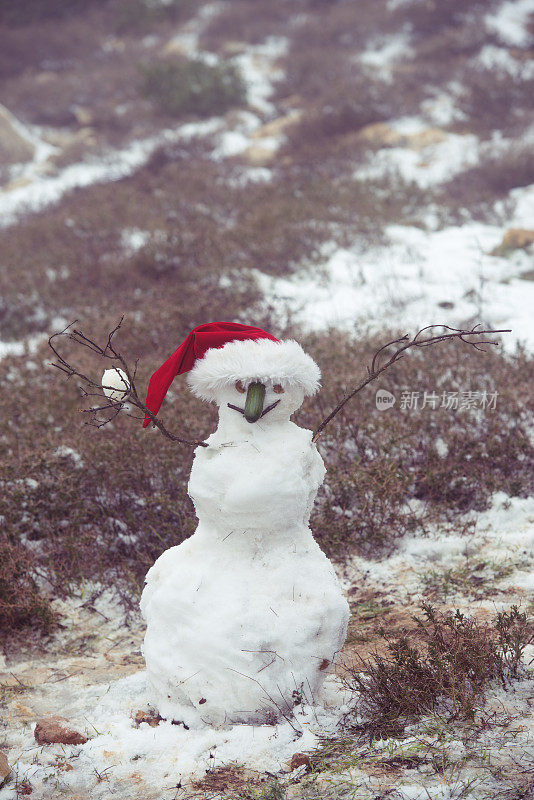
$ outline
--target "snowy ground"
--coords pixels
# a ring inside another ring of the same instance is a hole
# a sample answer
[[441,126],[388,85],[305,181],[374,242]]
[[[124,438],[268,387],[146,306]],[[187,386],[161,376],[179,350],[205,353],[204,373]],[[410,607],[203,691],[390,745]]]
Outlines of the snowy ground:
[[[168,723],[135,726],[131,716],[145,706],[141,623],[137,617],[125,625],[121,606],[108,591],[88,603],[89,588],[82,597],[55,603],[66,628],[54,637],[45,656],[29,652],[24,659],[1,665],[0,678],[8,719],[5,737],[15,780],[0,790],[0,800],[17,798],[17,784],[29,779],[36,799],[48,800],[63,795],[74,798],[184,798],[195,794],[186,781],[226,764],[244,764],[248,769],[277,774],[287,785],[287,796],[300,796],[286,765],[294,752],[312,750],[319,736],[331,733],[345,712],[345,698],[333,679],[330,685],[327,711],[305,709],[290,722],[270,727],[235,726],[232,730],[189,732]],[[513,332],[503,340],[511,348],[519,340],[534,348],[532,310],[534,303],[532,248],[518,249],[505,256],[491,255],[509,228],[534,228],[534,186],[513,190],[514,211],[496,225],[470,221],[440,229],[431,207],[419,226],[390,225],[386,230],[388,244],[372,247],[357,241],[345,249],[323,244],[324,259],[319,271],[307,265],[287,279],[256,272],[266,302],[284,320],[289,318],[311,331],[335,326],[355,332],[359,326],[415,328],[433,321],[457,326],[481,321]],[[380,562],[356,558],[339,572],[348,593],[367,591],[408,616],[433,587],[446,607],[463,609],[487,617],[517,601],[528,610],[533,602],[534,503],[530,500],[496,495],[491,509],[475,517],[476,531],[468,537],[435,529],[426,540],[406,538],[394,554]],[[51,152],[36,127],[24,131],[36,146],[35,162],[13,172],[13,184],[0,192],[1,225],[15,224],[19,214],[46,208],[74,187],[116,180],[137,170],[162,143],[198,136],[213,137],[213,159],[233,158],[256,144],[275,154],[284,137],[262,127],[277,112],[270,100],[271,85],[277,79],[276,60],[286,51],[287,39],[271,37],[234,57],[248,84],[251,110],[234,114],[231,125],[222,117],[161,131],[158,135],[48,175],[43,168]],[[401,742],[390,740],[361,748],[367,763],[339,774],[315,777],[316,797],[341,796],[371,798],[392,787],[391,779],[369,769],[372,759],[432,751],[448,762],[441,776],[398,775],[395,780],[398,800],[452,800],[460,797],[472,778],[472,797],[486,800],[502,790],[480,766],[469,767],[463,733],[453,725],[434,730],[430,721]],[[450,133],[417,151],[408,145],[381,150],[375,162],[354,172],[357,181],[394,170],[423,187],[435,186],[479,161],[478,137]],[[514,718],[505,731],[488,731],[486,741],[477,740],[477,748],[492,750],[496,761],[533,765],[532,677],[506,693],[496,689],[488,698],[491,707]],[[82,729],[90,740],[83,746],[37,746],[32,735],[36,716],[61,713]],[[534,7],[530,0],[507,2],[485,22],[501,41],[513,47],[525,44],[525,20]],[[360,55],[362,62],[381,71],[384,81],[390,80],[392,64],[406,53],[409,43],[399,35],[376,43]],[[175,37],[176,44],[191,55],[200,55],[198,39],[201,26],[222,4],[210,4]],[[408,137],[428,128],[428,113],[424,118],[390,120],[390,127]],[[0,356],[33,352],[45,334],[25,341],[0,344]],[[454,97],[443,95],[432,123],[445,125],[454,111]],[[134,249],[143,245],[143,230],[124,231],[124,247]],[[482,564],[476,590],[472,592],[470,566],[474,560]],[[269,180],[269,168],[249,167],[249,178]],[[502,58],[502,50],[485,50],[483,62]],[[525,667],[533,672],[534,649],[527,650]]]
[[[235,726],[228,730],[187,730],[164,721],[152,728],[145,722],[136,727],[133,720],[137,711],[146,709],[145,674],[139,649],[143,632],[138,617],[125,628],[120,607],[111,591],[87,586],[84,597],[55,603],[66,629],[56,636],[47,658],[14,663],[0,672],[10,722],[5,735],[18,783],[29,780],[37,797],[47,800],[66,793],[79,798],[131,798],[134,784],[137,797],[166,799],[194,796],[188,781],[228,764],[263,773],[270,773],[289,786],[303,774],[288,772],[292,754],[310,751],[319,744],[318,736],[331,735],[349,708],[351,698],[332,677],[326,691],[326,709],[302,707],[292,720],[273,726]],[[445,606],[487,618],[516,601],[525,609],[534,601],[534,500],[510,498],[498,492],[489,511],[471,517],[477,525],[468,537],[435,529],[426,539],[406,539],[395,554],[380,562],[355,558],[339,572],[347,593],[380,597],[381,613],[388,608],[394,615],[414,613],[430,586],[445,586]],[[315,783],[328,796],[333,787],[359,787],[361,798],[370,798],[382,786],[380,775],[372,773],[371,764],[382,759],[432,752],[450,760],[451,768],[440,777],[416,773],[395,782],[399,800],[461,796],[445,792],[456,785],[458,791],[476,776],[475,798],[491,797],[498,784],[473,756],[469,764],[468,749],[461,726],[437,724],[430,717],[400,741],[389,739],[360,747],[365,763],[350,770],[316,776]],[[531,696],[534,685],[534,645],[525,650],[525,678],[507,693],[496,688],[488,694],[489,709],[507,710],[512,719],[506,729],[488,729],[483,740],[471,745],[474,754],[495,746],[504,765],[518,758],[525,767],[534,761],[534,719]],[[53,713],[63,715],[90,739],[84,746],[37,745],[32,736],[36,717]],[[14,782],[0,790],[0,800],[17,797]],[[341,660],[350,665],[352,651],[361,652],[361,645],[348,644]],[[473,567],[478,579],[475,590],[471,584]],[[450,574],[460,576],[455,583]]]

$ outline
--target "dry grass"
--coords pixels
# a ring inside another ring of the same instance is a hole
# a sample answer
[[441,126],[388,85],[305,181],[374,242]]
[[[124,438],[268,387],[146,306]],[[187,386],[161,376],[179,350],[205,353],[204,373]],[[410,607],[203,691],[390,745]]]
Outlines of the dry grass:
[[473,720],[478,706],[483,702],[484,690],[499,680],[504,687],[511,680],[518,678],[521,670],[521,658],[525,648],[532,640],[532,630],[525,615],[515,606],[508,611],[500,613],[490,626],[465,616],[460,611],[440,613],[425,603],[422,617],[416,617],[417,629],[392,638],[384,633],[387,644],[387,655],[377,655],[350,669],[345,677],[348,686],[358,693],[358,709],[374,722],[375,732],[386,733],[401,729],[410,721],[430,712],[438,712],[450,720]]
[[[499,215],[495,208],[496,201],[505,199],[511,190],[529,185],[534,182],[534,165],[530,146],[515,143],[504,148],[487,145],[481,148],[479,161],[477,165],[462,172],[440,186],[438,200],[441,207],[449,209],[449,222],[457,222],[467,215],[475,219],[498,221]],[[514,204],[508,201],[505,213],[510,217],[510,207]]]
[[[532,489],[532,468],[534,453],[528,434],[528,410],[532,403],[532,361],[520,352],[512,359],[492,353],[471,353],[454,346],[440,345],[439,358],[428,349],[414,354],[389,370],[385,378],[359,396],[333,422],[318,442],[329,468],[325,486],[321,491],[312,517],[315,536],[331,555],[356,550],[374,556],[404,533],[425,527],[436,519],[451,520],[469,509],[485,509],[493,492],[501,489],[513,495],[527,495]],[[314,428],[320,416],[333,407],[348,388],[357,383],[374,349],[389,338],[360,340],[353,344],[333,331],[327,336],[314,336],[306,343],[323,368],[323,389],[315,405],[298,414],[301,424]],[[443,392],[480,391],[499,392],[495,411],[439,408]],[[403,392],[419,392],[420,406],[425,392],[437,394],[437,408],[400,409]],[[396,405],[387,412],[377,411],[374,392],[381,386],[396,395]],[[413,496],[425,502],[415,516],[409,504]],[[440,439],[447,446],[446,454],[437,450],[436,441]]]

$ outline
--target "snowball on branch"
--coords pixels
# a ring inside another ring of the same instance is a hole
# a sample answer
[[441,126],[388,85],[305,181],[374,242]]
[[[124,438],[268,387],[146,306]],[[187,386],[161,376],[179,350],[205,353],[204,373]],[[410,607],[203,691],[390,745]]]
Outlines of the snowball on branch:
[[105,395],[113,402],[123,402],[128,395],[130,390],[130,385],[126,373],[118,367],[105,370],[102,377],[102,388]]

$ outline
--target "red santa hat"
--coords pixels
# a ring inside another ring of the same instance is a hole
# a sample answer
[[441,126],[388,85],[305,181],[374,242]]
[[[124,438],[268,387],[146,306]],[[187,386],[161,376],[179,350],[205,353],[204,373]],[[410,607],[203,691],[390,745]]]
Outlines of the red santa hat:
[[[191,371],[198,359],[202,359],[208,350],[221,348],[229,342],[248,340],[267,339],[275,342],[279,342],[274,336],[259,328],[228,322],[214,322],[201,325],[193,329],[187,337],[173,353],[152,375],[149,383],[145,405],[153,414],[157,414],[163,402],[165,396],[172,382],[177,375]],[[142,426],[146,428],[150,422],[150,418],[146,415]]]

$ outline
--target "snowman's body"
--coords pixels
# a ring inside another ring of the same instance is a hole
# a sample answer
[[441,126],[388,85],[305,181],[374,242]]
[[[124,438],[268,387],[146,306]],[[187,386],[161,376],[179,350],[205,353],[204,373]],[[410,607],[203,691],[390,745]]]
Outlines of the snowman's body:
[[281,409],[250,425],[223,401],[220,406],[219,429],[208,439],[208,448],[197,448],[188,488],[200,522],[193,537],[163,553],[148,573],[140,605],[147,622],[144,649],[152,703],[162,716],[191,725],[267,722],[288,714],[303,699],[316,704],[326,672],[344,643],[349,611],[332,566],[313,538],[308,523],[315,496],[325,474],[324,464],[311,438],[311,432],[294,425]]

